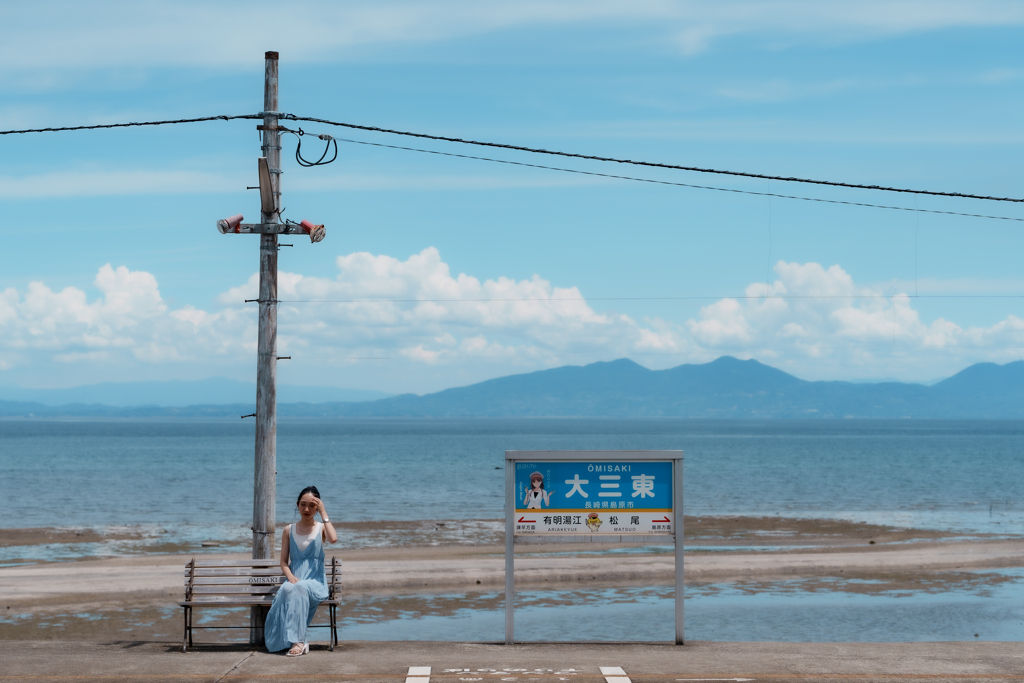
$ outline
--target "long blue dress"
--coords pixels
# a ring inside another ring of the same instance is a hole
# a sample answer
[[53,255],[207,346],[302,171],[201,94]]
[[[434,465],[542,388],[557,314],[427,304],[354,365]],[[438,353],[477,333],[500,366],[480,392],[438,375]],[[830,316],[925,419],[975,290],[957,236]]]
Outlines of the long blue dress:
[[298,583],[285,582],[276,594],[266,619],[264,633],[267,650],[273,652],[291,648],[293,644],[306,642],[306,631],[313,618],[318,605],[329,596],[326,582],[322,533],[318,533],[303,552],[297,545],[293,528],[289,528],[289,569],[299,579]]

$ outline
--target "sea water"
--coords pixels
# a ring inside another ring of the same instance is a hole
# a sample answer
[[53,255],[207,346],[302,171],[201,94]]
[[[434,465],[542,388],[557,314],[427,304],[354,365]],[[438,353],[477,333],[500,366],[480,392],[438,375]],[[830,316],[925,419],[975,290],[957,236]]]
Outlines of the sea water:
[[[1024,421],[718,421],[671,419],[349,419],[329,421],[282,420],[278,428],[277,521],[294,520],[294,498],[303,486],[317,485],[334,520],[477,520],[480,533],[501,530],[505,450],[616,449],[679,449],[685,451],[685,513],[691,515],[761,515],[842,519],[964,533],[1024,534]],[[0,562],[49,560],[147,551],[154,538],[199,549],[200,540],[218,539],[217,551],[245,549],[250,542],[254,437],[252,423],[221,421],[0,421],[0,527],[88,527],[103,531],[144,531],[151,540],[0,548]],[[841,591],[749,594],[727,585],[687,597],[687,638],[702,640],[920,640],[1024,638],[1024,580],[1017,575],[987,596],[968,592],[854,595]],[[671,637],[671,590],[625,587],[598,590],[577,601],[566,591],[532,591],[521,593],[517,621],[527,639],[666,639]],[[472,604],[439,613],[410,614],[394,620],[343,618],[343,638],[501,639],[502,614],[497,607]],[[385,597],[352,597],[372,603]]]
[[[621,449],[680,449],[685,453],[685,512],[691,515],[771,515],[834,518],[965,532],[1024,533],[1024,421],[787,421],[650,419],[349,419],[328,421],[280,421],[278,429],[277,519],[291,520],[298,491],[311,483],[319,488],[332,517],[345,521],[394,520],[496,519],[503,515],[504,450]],[[0,421],[0,527],[155,525],[185,537],[208,536],[207,530],[220,525],[245,526],[252,513],[254,436],[252,422],[206,421]]]

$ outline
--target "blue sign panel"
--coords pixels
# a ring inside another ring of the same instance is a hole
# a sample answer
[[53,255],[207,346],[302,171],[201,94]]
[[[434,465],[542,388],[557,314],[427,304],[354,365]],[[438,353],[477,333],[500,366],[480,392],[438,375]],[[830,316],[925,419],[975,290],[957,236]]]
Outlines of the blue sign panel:
[[527,462],[515,461],[516,509],[515,534],[549,533],[666,533],[672,531],[673,514],[673,464],[669,461],[553,461]]
[[516,462],[516,510],[588,511],[592,509],[630,509],[671,512],[673,501],[672,463],[667,461],[653,462],[605,462]]

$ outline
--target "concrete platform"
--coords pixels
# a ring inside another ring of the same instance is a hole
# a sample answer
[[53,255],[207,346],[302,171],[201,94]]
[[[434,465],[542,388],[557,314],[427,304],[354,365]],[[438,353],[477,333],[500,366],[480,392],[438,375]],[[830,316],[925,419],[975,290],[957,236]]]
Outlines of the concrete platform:
[[953,681],[1024,680],[1024,644],[1000,642],[903,643],[746,643],[694,642],[686,645],[612,644],[505,645],[439,642],[344,642],[334,653],[315,643],[309,655],[293,658],[231,646],[201,646],[185,654],[177,643],[114,642],[0,641],[0,681],[74,680],[79,681],[366,681],[381,683],[675,683],[691,681],[768,681],[775,682],[931,680]]

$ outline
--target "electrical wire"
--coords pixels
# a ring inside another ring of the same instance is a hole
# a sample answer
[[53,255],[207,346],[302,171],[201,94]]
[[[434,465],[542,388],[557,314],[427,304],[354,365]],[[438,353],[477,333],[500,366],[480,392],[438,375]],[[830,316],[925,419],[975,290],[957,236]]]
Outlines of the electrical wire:
[[57,132],[104,129],[166,125],[192,123],[222,120],[226,121],[240,119],[263,119],[262,115],[249,114],[245,115],[222,115],[197,118],[141,122],[134,122],[110,124],[100,124],[84,126],[59,127],[0,131],[0,135],[23,134],[30,133]]
[[[337,141],[332,136],[325,134],[315,135],[321,140],[326,142],[325,150],[318,161],[310,161],[304,158],[301,154],[302,137],[307,135],[300,127],[297,132],[286,129],[281,129],[287,132],[296,135],[297,141],[297,146],[295,155],[296,161],[301,167],[312,167],[330,164],[337,159],[338,153]],[[331,159],[325,161],[327,153],[331,150],[333,144],[334,154]]]
[[588,160],[692,172],[724,175],[848,188],[936,196],[1019,203],[1024,203],[1024,199],[950,192],[923,190],[813,179],[790,176],[778,176],[748,172],[724,170],[706,167],[686,166],[574,153],[515,145],[420,133],[340,122],[330,120],[284,113],[275,114],[282,119],[314,122],[357,130],[471,145]]
[[[701,301],[726,299],[763,301],[768,300],[855,300],[866,299],[891,300],[894,295],[866,295],[773,295],[769,297],[762,295],[724,296],[671,296],[649,297],[563,297],[541,298],[470,298],[448,299],[419,299],[407,298],[291,300],[283,299],[276,300],[278,304],[299,304],[322,303],[351,304],[378,303],[499,303],[532,302],[542,303],[555,302],[620,301]],[[1024,294],[991,295],[987,294],[971,295],[967,294],[903,295],[897,294],[897,298],[918,299],[1024,299]]]
[[358,130],[462,144],[604,162],[701,173],[724,175],[856,189],[1003,202],[1024,203],[1024,199],[953,192],[934,191],[814,179],[791,176],[783,176],[692,166],[687,166],[575,153],[516,145],[429,134],[348,123],[319,118],[300,116],[283,112],[261,112],[257,114],[239,115],[223,115],[185,119],[62,127],[8,130],[0,131],[0,135],[104,129],[190,123],[220,120],[251,119],[262,119],[269,115],[281,120],[307,121]]
[[684,183],[596,172],[485,157],[379,143],[343,138],[334,138],[338,141],[349,143],[474,160],[606,178],[697,189],[757,196],[823,203],[920,213],[928,213],[997,220],[1024,222],[1024,218],[969,213],[939,210],[915,208],[809,197]]

